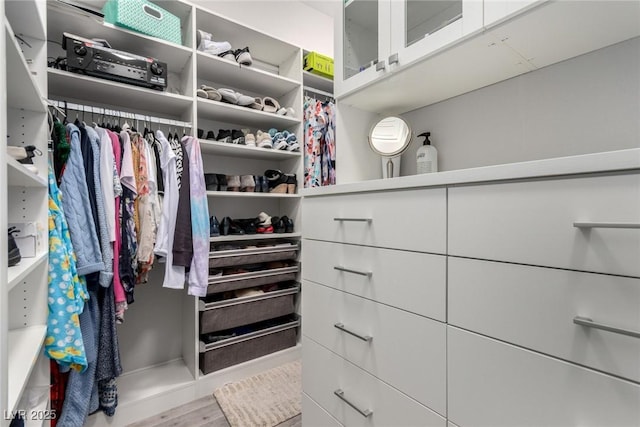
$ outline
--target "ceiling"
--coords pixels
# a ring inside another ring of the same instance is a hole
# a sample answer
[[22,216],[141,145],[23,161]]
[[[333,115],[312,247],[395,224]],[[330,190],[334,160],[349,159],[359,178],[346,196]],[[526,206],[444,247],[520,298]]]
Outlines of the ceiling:
[[340,8],[344,4],[343,0],[300,0],[300,2],[326,15],[336,18],[338,13],[340,12]]

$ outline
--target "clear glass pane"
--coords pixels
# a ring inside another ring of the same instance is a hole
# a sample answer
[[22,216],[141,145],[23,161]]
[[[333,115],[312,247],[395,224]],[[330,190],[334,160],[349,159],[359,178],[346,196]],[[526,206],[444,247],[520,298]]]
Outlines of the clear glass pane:
[[462,17],[462,0],[406,0],[406,47]]
[[368,0],[347,0],[345,4],[344,41],[344,78],[347,79],[355,75],[376,63],[378,59],[378,1]]

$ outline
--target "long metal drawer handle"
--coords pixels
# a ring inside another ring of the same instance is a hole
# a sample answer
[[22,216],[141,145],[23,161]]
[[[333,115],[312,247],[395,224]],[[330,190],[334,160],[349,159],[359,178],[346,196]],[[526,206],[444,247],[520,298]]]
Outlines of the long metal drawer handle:
[[364,336],[350,330],[345,327],[343,323],[335,323],[334,326],[336,328],[361,340],[368,342],[372,341],[373,337],[371,336]]
[[345,222],[365,222],[370,223],[372,222],[372,218],[344,218],[337,217],[333,218],[334,221]]
[[579,325],[591,328],[599,329],[615,333],[629,336],[637,338],[640,338],[640,332],[611,326],[595,322],[591,319],[585,317],[577,316],[573,318],[573,323]]
[[573,226],[577,228],[589,229],[592,228],[610,228],[633,229],[640,229],[640,223],[635,223],[613,222],[574,222]]
[[341,272],[346,272],[359,275],[368,277],[372,277],[373,273],[371,272],[361,271],[349,269],[341,266],[334,266],[334,270],[343,271]]
[[371,416],[373,413],[373,411],[366,409],[363,410],[359,408],[354,404],[344,397],[344,393],[342,389],[338,389],[334,391],[334,394],[340,398],[343,401],[362,415],[362,416],[367,417]]

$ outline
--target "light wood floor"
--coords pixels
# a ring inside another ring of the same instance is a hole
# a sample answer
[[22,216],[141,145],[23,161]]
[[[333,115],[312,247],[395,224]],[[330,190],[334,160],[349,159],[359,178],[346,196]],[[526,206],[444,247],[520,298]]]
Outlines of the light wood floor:
[[[211,395],[169,410],[150,418],[128,425],[128,427],[230,427],[222,411],[214,397]],[[278,425],[278,427],[301,427],[301,415],[297,416]]]

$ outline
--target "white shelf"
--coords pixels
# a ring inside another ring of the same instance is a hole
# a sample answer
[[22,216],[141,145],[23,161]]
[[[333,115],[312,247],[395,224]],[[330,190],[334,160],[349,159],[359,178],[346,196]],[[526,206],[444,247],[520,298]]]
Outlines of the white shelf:
[[265,130],[273,127],[279,130],[288,129],[301,123],[300,119],[293,117],[283,116],[254,109],[202,98],[198,98],[197,104],[198,108],[198,116],[201,118],[237,125],[244,127],[247,126]]
[[284,160],[300,158],[301,154],[300,152],[291,152],[283,150],[268,149],[243,145],[225,143],[209,140],[200,139],[199,141],[202,154],[211,154],[223,156],[257,159],[278,160]]
[[297,194],[270,193],[254,192],[246,192],[224,191],[207,191],[207,196],[210,197],[238,198],[300,198],[301,196]]
[[46,325],[39,325],[19,329],[9,330],[7,347],[9,364],[8,369],[8,411],[15,410],[26,385],[32,370],[41,351],[46,332]]
[[44,262],[48,259],[48,252],[42,252],[35,257],[25,258],[24,256],[18,264],[7,269],[8,281],[8,289],[9,291],[18,284],[33,271]]
[[194,382],[194,378],[182,359],[138,370],[125,374],[118,378],[118,400],[120,405],[124,405],[145,399],[165,393],[175,389],[188,386]]
[[307,71],[303,71],[303,78],[304,86],[310,87],[316,89],[332,94],[334,89],[333,80],[317,75]]
[[[31,37],[40,40],[45,40],[46,36],[45,31],[46,27],[40,9],[43,8],[41,0],[24,0],[22,1],[5,1],[5,14],[12,26],[19,34]],[[40,8],[38,5],[40,2]]]
[[89,101],[94,105],[97,103],[120,106],[125,106],[128,111],[142,110],[146,112],[157,113],[172,117],[181,117],[191,109],[193,102],[193,98],[185,96],[111,81],[55,69],[48,68],[48,79],[49,91],[52,98]]
[[272,233],[268,234],[238,235],[231,235],[215,237],[211,237],[210,240],[211,243],[227,242],[234,241],[261,240],[277,239],[292,238],[301,238],[301,232],[296,232],[294,233]]
[[48,3],[47,17],[48,25],[48,38],[53,41],[61,43],[64,31],[85,38],[99,38],[106,39],[114,49],[133,53],[138,55],[152,57],[168,64],[169,72],[180,74],[187,64],[192,54],[192,49],[177,44],[105,23],[98,17],[54,1]]
[[35,174],[30,171],[24,166],[12,157],[4,153],[6,157],[7,169],[7,176],[8,186],[23,187],[39,187],[46,188],[48,185],[46,178]]
[[237,62],[228,60],[201,52],[197,52],[197,66],[198,78],[228,86],[239,90],[243,90],[277,98],[300,87],[300,83],[286,77],[281,76],[250,66],[240,66]]
[[6,54],[7,80],[7,107],[45,113],[46,109],[43,98],[16,40],[11,26],[5,16]]

